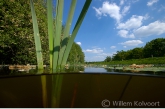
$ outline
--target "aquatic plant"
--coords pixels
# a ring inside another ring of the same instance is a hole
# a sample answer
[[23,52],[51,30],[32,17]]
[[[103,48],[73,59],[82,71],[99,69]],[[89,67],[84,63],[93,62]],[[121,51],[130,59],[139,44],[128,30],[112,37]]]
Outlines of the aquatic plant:
[[[47,0],[47,15],[48,27],[49,45],[50,66],[50,69],[52,69],[53,73],[57,72],[57,68],[58,69],[61,67],[66,65],[67,59],[73,43],[76,36],[81,25],[89,7],[92,0],[86,0],[83,9],[82,9],[75,26],[72,32],[71,37],[69,37],[69,34],[72,21],[76,5],[77,0],[72,0],[70,7],[70,10],[68,16],[66,25],[64,30],[64,34],[61,33],[62,27],[62,22],[63,10],[64,0],[56,0],[56,10],[55,21],[55,25],[53,25],[54,21],[53,10],[53,5],[52,0]],[[42,56],[41,47],[40,41],[39,34],[38,26],[34,8],[32,0],[30,0],[31,4],[31,8],[33,20],[33,24],[35,40],[36,49],[37,57],[38,68],[42,69],[43,67],[43,61],[41,57]]]
[[33,1],[31,0],[30,1],[31,11],[32,15],[33,25],[34,37],[36,50],[37,60],[38,69],[43,69],[43,62],[42,53],[41,44],[39,32],[38,26],[37,19],[34,7]]

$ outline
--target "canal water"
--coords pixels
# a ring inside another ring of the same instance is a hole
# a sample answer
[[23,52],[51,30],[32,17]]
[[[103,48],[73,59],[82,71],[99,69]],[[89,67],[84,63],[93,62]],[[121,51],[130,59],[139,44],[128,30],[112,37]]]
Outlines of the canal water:
[[[117,73],[132,74],[148,75],[156,75],[165,76],[165,71],[138,71],[138,72],[135,70],[130,70],[116,69],[112,68],[114,67],[109,68],[99,67],[90,67],[76,66],[72,66],[66,69],[59,70],[58,73],[67,73],[65,72],[70,73]],[[16,70],[9,70],[9,68],[7,67],[3,67],[5,68],[0,68],[0,76],[15,75],[27,75],[31,74],[29,75],[33,74],[31,75],[36,74],[50,74],[51,71],[49,69],[49,67],[48,67],[42,71],[39,71],[35,69],[32,69],[24,71],[20,70],[22,71]]]
[[[36,75],[16,76],[12,76],[0,77],[0,107],[9,107],[7,108],[16,107],[26,108],[47,107],[55,107],[70,108],[68,107],[81,108],[79,107],[85,108],[120,107],[136,107],[141,108],[148,107],[152,108],[165,107],[165,77],[155,76],[142,75],[138,75],[110,73],[62,73],[60,74],[48,74]],[[129,103],[129,105],[124,104],[121,102]]]
[[48,107],[68,108],[72,107],[73,108],[92,108],[115,107],[124,107],[130,108],[134,107],[139,108],[143,107],[144,108],[154,108],[165,107],[165,76],[160,75],[156,74],[142,73],[120,72],[113,69],[99,68],[90,67],[82,68],[78,68],[74,67],[72,70],[66,69],[67,73],[63,72],[54,74],[51,74],[47,72],[43,73],[33,70],[23,72],[13,71],[8,72],[1,69],[0,84],[0,107],[5,107],[12,108],[10,107],[25,108]]

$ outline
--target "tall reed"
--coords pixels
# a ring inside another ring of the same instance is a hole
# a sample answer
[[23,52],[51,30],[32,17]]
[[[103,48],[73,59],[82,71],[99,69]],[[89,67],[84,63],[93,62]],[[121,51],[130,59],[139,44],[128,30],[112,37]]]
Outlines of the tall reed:
[[[54,21],[53,16],[53,5],[52,0],[47,0],[47,16],[48,22],[47,20],[48,26],[49,44],[50,65],[50,69],[53,70],[53,73],[57,72],[58,68],[58,66],[65,65],[70,51],[75,38],[80,27],[82,23],[88,9],[92,0],[86,0],[86,1],[80,14],[73,31],[71,37],[69,37],[69,34],[72,21],[76,5],[77,0],[72,0],[70,7],[70,9],[67,20],[66,26],[64,30],[64,34],[62,36],[61,32],[62,28],[62,24],[63,10],[64,0],[56,0],[56,10],[55,23],[55,27],[53,24]],[[41,45],[37,20],[34,7],[33,2],[34,1],[30,0],[31,9],[33,22],[34,36],[36,49],[37,59],[38,68],[41,69],[43,69],[43,62],[41,49]],[[54,31],[55,28],[55,33]]]
[[49,43],[49,49],[50,63],[50,69],[52,69],[53,59],[53,39],[54,33],[53,28],[54,30],[53,23],[53,9],[52,0],[47,0],[47,14],[48,28]]
[[60,47],[60,40],[61,36],[62,24],[63,8],[63,4],[64,0],[57,0],[56,7],[56,12],[55,27],[55,32],[54,41],[53,56],[53,72],[56,72],[57,70],[58,58]]
[[32,0],[30,0],[31,12],[32,13],[33,27],[34,34],[35,46],[36,50],[37,60],[38,69],[43,69],[43,62],[42,53],[41,44],[39,32],[38,26],[37,19],[35,11],[34,5]]
[[69,53],[71,49],[73,43],[79,29],[82,23],[88,9],[92,0],[86,0],[86,1],[80,14],[75,26],[73,31],[71,37],[70,37],[68,42],[63,56],[62,63],[60,64],[65,65],[66,63],[67,59],[69,55]]
[[68,16],[66,25],[64,30],[64,34],[62,38],[61,47],[59,55],[58,64],[59,65],[61,65],[62,61],[62,60],[64,53],[68,40],[68,38],[67,38],[69,35],[71,25],[74,13],[76,5],[77,0],[72,0],[70,7],[70,10]]

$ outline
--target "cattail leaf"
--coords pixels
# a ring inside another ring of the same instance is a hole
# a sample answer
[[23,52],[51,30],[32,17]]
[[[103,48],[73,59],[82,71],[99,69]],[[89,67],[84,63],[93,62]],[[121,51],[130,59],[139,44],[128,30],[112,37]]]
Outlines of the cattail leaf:
[[82,23],[88,9],[92,0],[86,0],[86,1],[82,10],[77,21],[73,31],[71,37],[70,37],[66,47],[62,61],[62,63],[60,64],[65,65],[67,60],[67,59],[69,55],[69,53],[71,49],[73,43],[79,29]]
[[64,0],[57,0],[56,7],[56,12],[55,27],[55,32],[54,41],[53,56],[53,72],[56,72],[57,68],[58,57],[60,48],[60,40],[62,27],[62,23],[63,9]]
[[72,0],[70,10],[68,15],[67,22],[65,27],[64,32],[62,39],[60,53],[59,54],[58,65],[61,65],[62,60],[66,46],[68,41],[67,42],[68,38],[67,38],[69,35],[70,29],[73,17],[76,5],[77,0]]
[[35,46],[36,50],[37,60],[38,69],[43,69],[43,62],[42,53],[41,44],[39,32],[38,26],[37,19],[35,11],[34,5],[32,0],[30,0],[31,12],[32,13],[33,27],[34,34]]
[[47,18],[48,24],[48,29],[49,43],[49,48],[50,62],[50,69],[52,69],[52,66],[53,62],[52,64],[53,58],[53,37],[54,35],[53,28],[54,30],[53,25],[53,11],[52,0],[47,0],[47,16],[48,20]]

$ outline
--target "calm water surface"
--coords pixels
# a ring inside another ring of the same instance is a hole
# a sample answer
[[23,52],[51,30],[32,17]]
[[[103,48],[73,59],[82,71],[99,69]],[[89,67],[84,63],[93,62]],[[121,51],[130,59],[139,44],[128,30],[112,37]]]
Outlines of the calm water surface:
[[[165,71],[153,72],[155,71],[139,71],[139,72],[127,70],[122,70],[121,68],[121,70],[110,68],[112,69],[108,68],[94,67],[84,67],[80,66],[80,67],[71,66],[71,67],[68,68],[70,69],[63,69],[58,71],[58,72],[65,73],[117,73],[132,74],[148,75],[158,75],[165,76]],[[42,74],[42,73],[46,74],[44,73],[49,74],[50,72],[50,70],[47,70],[50,68],[43,70],[45,71],[39,71],[35,69],[33,69],[26,71],[10,70],[8,68],[4,68],[2,69],[1,67],[0,72],[1,77],[3,75],[22,75],[37,74]]]
[[104,68],[98,68],[90,67],[86,67],[84,70],[84,72],[102,72],[107,73],[108,71]]

